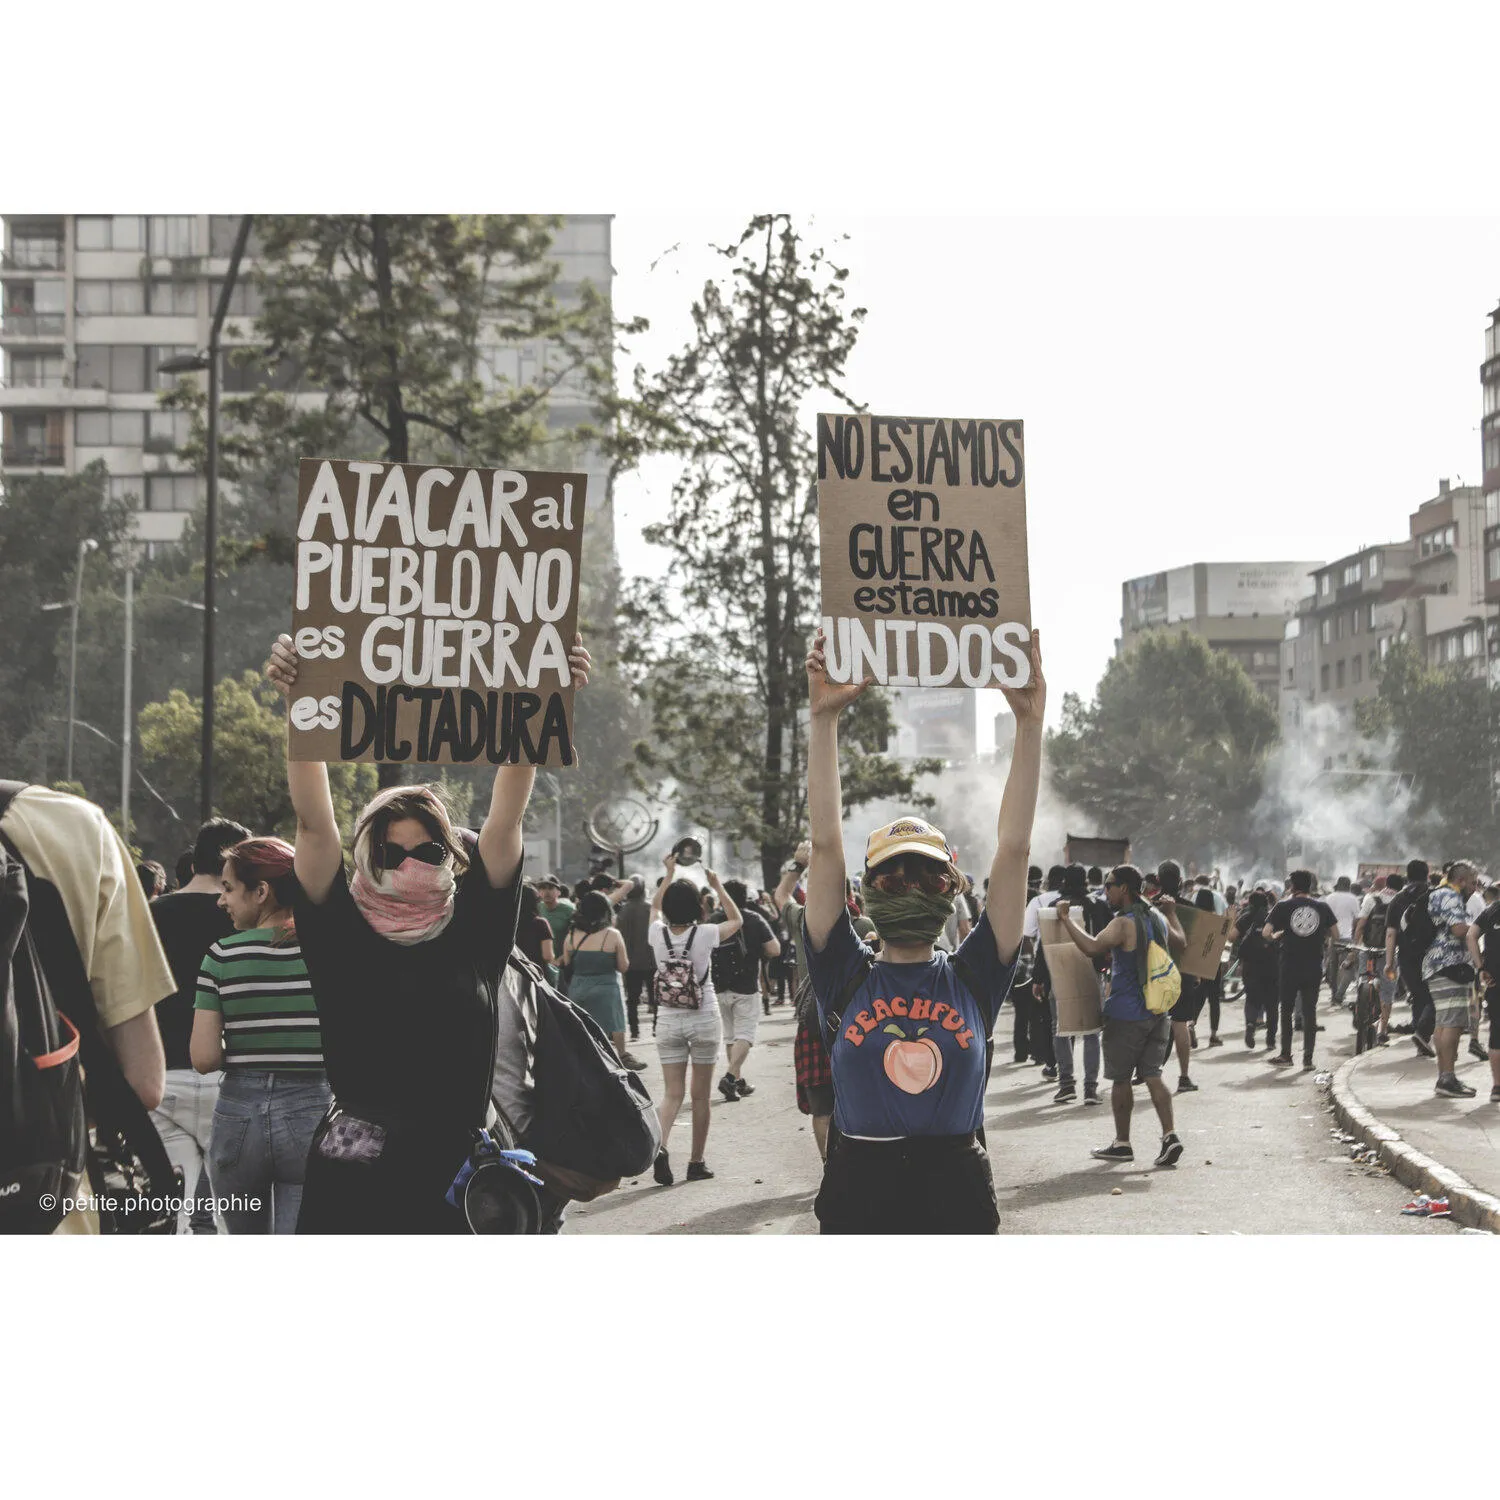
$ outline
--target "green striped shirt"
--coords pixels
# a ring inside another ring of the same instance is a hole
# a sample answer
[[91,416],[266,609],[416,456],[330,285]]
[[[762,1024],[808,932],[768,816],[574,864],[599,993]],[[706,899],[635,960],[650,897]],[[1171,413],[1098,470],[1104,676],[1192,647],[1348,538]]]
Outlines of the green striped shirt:
[[275,943],[271,928],[236,933],[213,943],[202,963],[196,986],[195,1009],[222,1013],[225,1068],[322,1072],[324,1065],[318,1015],[309,978],[298,942]]

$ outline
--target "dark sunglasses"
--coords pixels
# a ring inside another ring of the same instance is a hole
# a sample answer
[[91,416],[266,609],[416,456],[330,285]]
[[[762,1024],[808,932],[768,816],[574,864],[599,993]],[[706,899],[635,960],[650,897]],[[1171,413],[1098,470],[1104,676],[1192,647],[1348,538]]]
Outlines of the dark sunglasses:
[[409,857],[435,867],[443,864],[448,856],[448,851],[442,843],[430,840],[409,850],[397,844],[386,842],[377,847],[376,854],[380,867],[386,869],[397,869]]
[[939,868],[919,869],[914,872],[896,871],[870,874],[867,878],[867,882],[883,893],[897,895],[918,888],[930,895],[949,894],[955,887],[955,882],[950,872]]

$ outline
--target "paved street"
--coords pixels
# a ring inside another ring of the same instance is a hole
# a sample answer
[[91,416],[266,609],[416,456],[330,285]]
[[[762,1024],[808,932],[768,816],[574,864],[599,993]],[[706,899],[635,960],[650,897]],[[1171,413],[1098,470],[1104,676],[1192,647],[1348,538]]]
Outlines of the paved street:
[[[1195,1051],[1191,1068],[1201,1091],[1175,1100],[1177,1130],[1188,1148],[1176,1169],[1154,1169],[1157,1123],[1143,1089],[1138,1090],[1132,1133],[1138,1160],[1128,1168],[1095,1163],[1087,1153],[1113,1137],[1109,1106],[1052,1105],[1054,1086],[1043,1081],[1037,1066],[1011,1063],[1010,1006],[1005,1007],[997,1031],[997,1059],[987,1097],[987,1132],[1002,1216],[1001,1233],[1454,1234],[1456,1225],[1401,1216],[1411,1192],[1393,1179],[1351,1164],[1347,1148],[1328,1134],[1333,1121],[1313,1074],[1270,1067],[1263,1045],[1251,1053],[1244,1046],[1242,1008],[1234,1003],[1223,1010],[1224,1047]],[[809,1123],[796,1109],[792,1064],[794,1025],[787,1006],[765,1021],[745,1074],[758,1090],[748,1099],[729,1105],[715,1091],[706,1159],[716,1178],[704,1183],[683,1182],[689,1139],[686,1110],[672,1133],[671,1150],[677,1185],[663,1190],[647,1176],[595,1203],[570,1209],[567,1233],[817,1233],[812,1204],[821,1170]],[[1318,1011],[1327,1029],[1319,1035],[1318,1071],[1327,1071],[1354,1052],[1347,1010],[1330,1010],[1325,992]],[[644,1077],[655,1096],[660,1094],[661,1076],[648,1035],[635,1049],[652,1063]],[[1208,1039],[1206,1011],[1198,1035]],[[1166,1075],[1175,1088],[1175,1059]]]

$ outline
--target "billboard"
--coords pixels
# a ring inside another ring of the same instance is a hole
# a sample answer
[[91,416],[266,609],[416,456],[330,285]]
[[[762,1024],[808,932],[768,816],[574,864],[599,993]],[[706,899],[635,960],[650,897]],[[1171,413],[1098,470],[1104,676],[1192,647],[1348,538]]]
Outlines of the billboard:
[[918,756],[932,756],[950,760],[973,758],[977,750],[975,703],[971,692],[961,690],[907,689],[896,694],[892,709],[904,745],[906,731],[911,730],[911,750],[902,752]]
[[1123,616],[1126,630],[1131,632],[1192,618],[1196,613],[1194,577],[1194,565],[1189,565],[1127,581],[1123,587]]
[[1280,617],[1295,607],[1298,600],[1312,592],[1311,572],[1324,566],[1321,561],[1206,563],[1207,583],[1206,613],[1211,616],[1248,616],[1253,614]]

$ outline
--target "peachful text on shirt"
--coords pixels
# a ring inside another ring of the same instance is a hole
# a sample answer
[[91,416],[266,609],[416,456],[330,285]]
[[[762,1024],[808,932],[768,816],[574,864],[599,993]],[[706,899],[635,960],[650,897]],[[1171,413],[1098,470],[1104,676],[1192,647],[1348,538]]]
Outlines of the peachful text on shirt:
[[293,759],[568,765],[574,762],[569,646],[575,634],[587,479],[581,474],[304,458],[300,467],[293,639],[299,658],[298,688],[288,708]]
[[1022,422],[821,414],[817,420],[818,488],[822,569],[822,617],[829,677],[842,683],[864,677],[889,686],[1020,687],[1028,681],[1030,620],[1023,430]]

